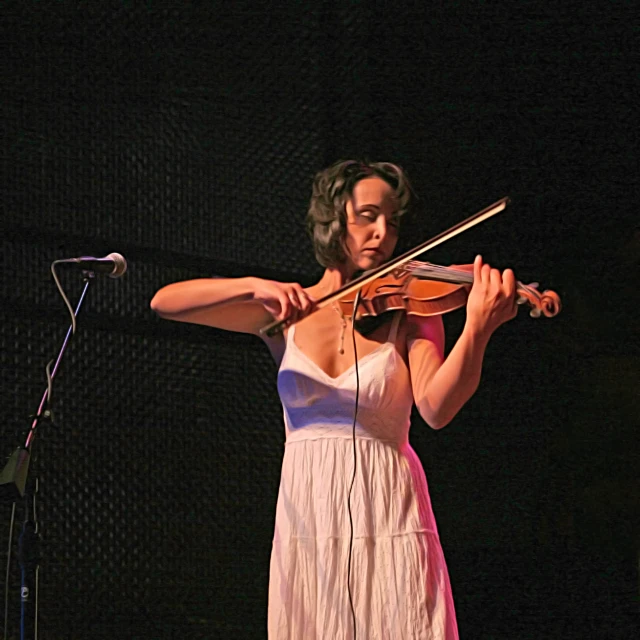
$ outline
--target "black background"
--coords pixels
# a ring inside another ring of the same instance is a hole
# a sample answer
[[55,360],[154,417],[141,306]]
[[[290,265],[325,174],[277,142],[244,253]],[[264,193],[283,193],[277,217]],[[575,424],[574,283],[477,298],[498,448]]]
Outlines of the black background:
[[[480,390],[447,428],[435,433],[414,415],[411,440],[425,467],[453,586],[461,638],[631,638],[636,632],[638,580],[638,296],[637,159],[638,32],[634,2],[406,3],[360,2],[66,2],[0,2],[2,59],[0,421],[6,455],[19,442],[45,388],[44,368],[61,343],[69,320],[48,268],[55,258],[123,252],[130,265],[123,279],[94,281],[52,395],[55,425],[42,430],[37,441],[42,562],[40,592],[41,638],[266,638],[268,564],[284,435],[273,362],[258,338],[158,320],[148,306],[159,286],[190,277],[255,275],[310,283],[321,274],[305,234],[304,219],[313,173],[337,159],[355,157],[394,161],[406,168],[420,197],[414,215],[403,227],[402,249],[413,246],[507,194],[513,201],[507,211],[430,253],[429,260],[444,264],[470,262],[478,252],[496,267],[513,267],[518,279],[558,291],[565,306],[558,318],[533,320],[524,312],[497,332],[488,349]],[[14,555],[10,572],[9,637],[18,637],[19,575]],[[448,349],[453,345],[465,319],[463,310],[445,317]],[[74,302],[83,286],[80,273],[64,271],[63,284]],[[3,504],[2,549],[7,546],[11,507]]]

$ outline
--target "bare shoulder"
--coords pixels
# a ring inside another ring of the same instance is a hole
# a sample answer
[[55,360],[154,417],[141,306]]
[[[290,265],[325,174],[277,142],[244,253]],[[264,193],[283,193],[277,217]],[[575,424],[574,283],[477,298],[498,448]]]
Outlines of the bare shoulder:
[[[278,332],[271,336],[261,333],[260,330],[274,321],[274,317],[267,313],[268,318],[268,322],[263,323],[254,333],[260,337],[267,346],[275,362],[279,366],[285,353],[287,338],[288,328]],[[317,294],[317,285],[302,289],[314,299]],[[277,284],[286,284],[279,281]]]
[[427,316],[407,315],[405,325],[405,332],[407,344],[410,340],[425,339],[435,343],[439,347],[444,345],[444,325],[441,315]]
[[264,335],[259,335],[259,336],[267,346],[272,356],[278,367],[279,367],[284,356],[286,345],[286,334],[281,332],[271,337]]

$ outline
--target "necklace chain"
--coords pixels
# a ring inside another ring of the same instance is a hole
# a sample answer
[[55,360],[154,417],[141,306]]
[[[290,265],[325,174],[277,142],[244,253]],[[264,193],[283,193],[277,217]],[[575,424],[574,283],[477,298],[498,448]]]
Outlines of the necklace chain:
[[[347,324],[347,320],[345,316],[342,312],[337,303],[334,301],[331,306],[340,318],[341,322],[341,330],[338,351],[340,355],[344,355],[344,343]],[[320,290],[324,293],[324,289]]]
[[345,334],[347,323],[345,316],[342,312],[338,306],[336,302],[332,302],[332,307],[341,318],[341,331],[339,347],[338,351],[341,355],[344,354],[344,342]]

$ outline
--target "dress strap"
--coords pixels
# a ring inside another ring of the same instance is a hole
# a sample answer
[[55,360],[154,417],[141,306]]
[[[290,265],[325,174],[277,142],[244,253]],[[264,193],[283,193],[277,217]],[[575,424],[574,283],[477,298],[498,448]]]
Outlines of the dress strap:
[[292,342],[294,334],[295,330],[295,323],[294,323],[287,328],[286,344],[288,345],[291,340]]
[[389,333],[388,341],[395,344],[396,339],[400,321],[402,317],[403,311],[397,311],[394,315],[391,325]]

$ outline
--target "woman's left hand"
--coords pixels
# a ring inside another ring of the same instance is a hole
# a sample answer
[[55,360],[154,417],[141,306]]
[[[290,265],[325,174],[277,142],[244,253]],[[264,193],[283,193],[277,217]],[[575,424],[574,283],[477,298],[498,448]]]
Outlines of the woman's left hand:
[[502,324],[514,318],[517,313],[516,294],[516,283],[513,271],[508,269],[501,273],[496,269],[492,269],[489,264],[483,263],[482,258],[479,254],[474,261],[473,270],[474,281],[467,302],[467,325],[475,332],[488,337]]

